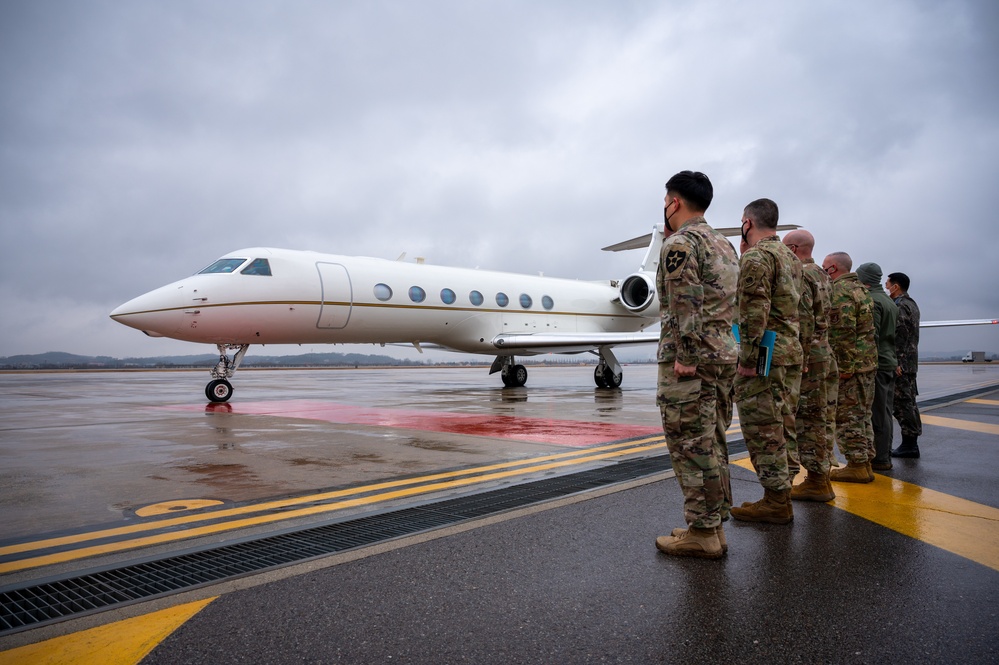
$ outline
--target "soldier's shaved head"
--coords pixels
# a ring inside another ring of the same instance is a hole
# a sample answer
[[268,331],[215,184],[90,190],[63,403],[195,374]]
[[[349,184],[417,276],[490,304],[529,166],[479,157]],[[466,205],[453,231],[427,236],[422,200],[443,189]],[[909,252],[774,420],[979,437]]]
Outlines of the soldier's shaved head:
[[826,256],[822,264],[823,268],[834,280],[850,272],[852,268],[852,258],[845,252],[835,252]]
[[797,229],[791,231],[785,235],[783,241],[785,245],[796,245],[802,248],[807,248],[809,255],[814,248],[814,237],[809,231],[802,229]]
[[852,269],[852,259],[848,253],[840,251],[841,252],[834,252],[826,256],[826,260],[835,264],[844,272],[850,272]]

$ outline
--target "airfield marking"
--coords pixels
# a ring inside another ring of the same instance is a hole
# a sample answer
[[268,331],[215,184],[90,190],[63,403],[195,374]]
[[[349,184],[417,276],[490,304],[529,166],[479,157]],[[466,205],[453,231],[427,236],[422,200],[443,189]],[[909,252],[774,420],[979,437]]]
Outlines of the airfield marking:
[[925,424],[988,434],[999,435],[999,425],[936,416],[928,415],[922,415],[920,420]]
[[[28,553],[59,545],[74,544],[167,527],[282,508],[295,504],[313,503],[320,498],[337,498],[395,487],[401,489],[274,513],[265,514],[177,531],[173,531],[48,554],[38,555],[0,563],[0,574],[137,548],[219,533],[291,519],[324,514],[343,509],[369,505],[385,501],[452,489],[585,463],[601,461],[632,454],[649,452],[666,447],[663,436],[600,447],[604,452],[593,454],[593,449],[571,453],[565,453],[472,469],[384,483],[315,495],[215,511],[94,532],[12,545],[0,549],[0,554]],[[447,477],[454,479],[409,487],[402,487]],[[455,476],[478,474],[464,479]],[[481,473],[485,469],[493,472]]]
[[[314,400],[287,400],[281,401],[242,402],[237,405],[226,404],[224,409],[212,411],[226,415],[263,415],[314,420],[339,424],[368,425],[494,438],[500,438],[572,447],[585,447],[627,437],[647,436],[661,432],[661,427],[538,417],[530,417],[496,414],[487,415],[449,412],[429,412],[420,410],[365,407]],[[161,406],[157,409],[191,411],[205,408],[186,405]]]
[[[836,498],[828,503],[832,506],[999,571],[999,509],[974,502],[875,473],[875,480],[870,483],[833,483]],[[731,462],[747,470],[754,471],[749,457]],[[797,474],[795,484],[803,483],[805,474]]]
[[136,516],[141,517],[146,517],[200,509],[224,504],[223,501],[212,499],[177,499],[179,500],[166,501],[144,506],[134,511]]
[[77,665],[96,665],[138,663],[166,638],[216,598],[211,598],[175,606],[155,612],[4,651],[0,653],[0,665],[13,665],[17,663],[73,663]]
[[999,400],[995,400],[976,398],[966,400],[967,403],[979,404],[993,406],[999,406]]

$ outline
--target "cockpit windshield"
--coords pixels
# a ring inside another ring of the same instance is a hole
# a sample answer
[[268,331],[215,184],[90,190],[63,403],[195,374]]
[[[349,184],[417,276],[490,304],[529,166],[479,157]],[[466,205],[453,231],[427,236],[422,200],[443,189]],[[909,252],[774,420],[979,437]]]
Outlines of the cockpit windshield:
[[255,275],[270,276],[272,275],[268,259],[259,258],[253,260],[248,266],[241,271],[241,274],[248,275]]
[[236,271],[247,259],[241,258],[224,258],[218,260],[198,273],[199,274],[231,273]]

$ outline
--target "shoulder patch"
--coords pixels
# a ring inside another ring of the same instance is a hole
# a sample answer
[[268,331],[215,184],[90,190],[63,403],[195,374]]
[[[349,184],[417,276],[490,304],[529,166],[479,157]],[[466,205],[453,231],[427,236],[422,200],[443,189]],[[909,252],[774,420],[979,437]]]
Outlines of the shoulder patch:
[[679,272],[687,261],[689,254],[688,248],[684,246],[674,249],[669,249],[665,258],[664,267],[668,275],[673,275]]

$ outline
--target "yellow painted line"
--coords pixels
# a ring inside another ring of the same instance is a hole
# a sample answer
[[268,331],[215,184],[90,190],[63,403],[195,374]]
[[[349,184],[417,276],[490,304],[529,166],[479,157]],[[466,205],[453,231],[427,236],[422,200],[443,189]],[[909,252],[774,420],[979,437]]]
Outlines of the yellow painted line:
[[932,425],[950,428],[989,434],[999,435],[999,425],[963,420],[942,417],[929,415],[921,415],[922,423]]
[[72,663],[76,665],[136,665],[162,641],[211,602],[214,598],[172,607],[164,610],[9,650],[0,653],[0,665],[31,664],[55,664]]
[[594,462],[634,453],[650,451],[667,447],[662,437],[653,437],[647,441],[659,441],[652,444],[607,452],[574,459],[556,461],[524,468],[493,473],[406,488],[374,495],[242,519],[180,531],[174,531],[101,545],[86,547],[58,553],[27,558],[0,564],[0,574],[12,572],[40,566],[66,562],[82,558],[202,536],[212,535],[237,529],[336,511],[341,509],[362,506],[389,500],[462,487],[483,482],[506,479],[515,476],[551,470],[586,462]]
[[[875,481],[865,484],[836,482],[832,484],[836,495],[831,505],[908,536],[935,546],[999,571],[999,509],[974,502],[875,473]],[[752,465],[747,457],[732,463],[752,471]],[[803,480],[804,474],[799,474],[798,481]]]
[[979,404],[986,405],[995,406],[999,406],[999,400],[979,399],[975,398],[966,400],[967,403]]
[[[81,543],[94,540],[128,535],[211,520],[215,520],[264,511],[285,509],[291,506],[322,501],[398,487],[534,464],[540,462],[584,456],[599,451],[610,451],[663,440],[661,435],[641,439],[526,459],[418,477],[383,482],[370,485],[242,506],[234,508],[141,523],[78,534],[57,537],[0,547],[0,556]],[[630,449],[619,454],[630,454]]]

